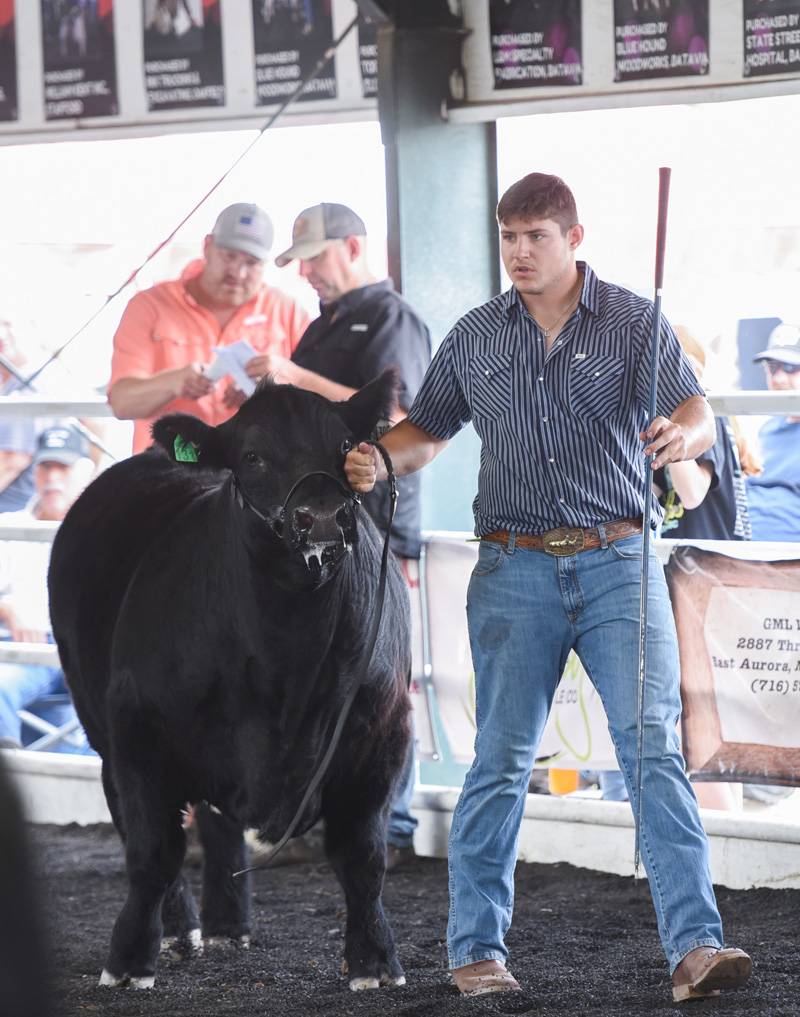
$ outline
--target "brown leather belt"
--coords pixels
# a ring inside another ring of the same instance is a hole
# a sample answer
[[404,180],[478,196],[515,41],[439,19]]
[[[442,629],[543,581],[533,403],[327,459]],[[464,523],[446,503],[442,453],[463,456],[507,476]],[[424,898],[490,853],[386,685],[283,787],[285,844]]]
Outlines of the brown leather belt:
[[[595,549],[602,546],[601,536],[597,528],[560,527],[538,535],[516,533],[515,545],[522,548],[541,550],[556,556],[569,556],[583,550]],[[607,543],[642,532],[642,518],[630,518],[603,523]],[[506,545],[510,542],[510,531],[500,530],[484,535],[479,539]]]

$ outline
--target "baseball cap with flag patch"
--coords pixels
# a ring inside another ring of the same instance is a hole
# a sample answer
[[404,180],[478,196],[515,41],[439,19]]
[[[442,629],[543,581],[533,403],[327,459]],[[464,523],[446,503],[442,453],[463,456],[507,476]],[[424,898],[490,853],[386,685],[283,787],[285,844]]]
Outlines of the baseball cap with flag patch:
[[241,251],[263,261],[268,257],[274,234],[272,223],[268,215],[258,205],[246,203],[236,203],[224,209],[218,217],[212,231],[211,235],[216,245],[223,248]]
[[299,214],[294,223],[292,235],[292,246],[278,256],[275,263],[279,267],[283,267],[295,259],[309,259],[319,254],[334,241],[351,236],[366,236],[366,228],[362,219],[351,209],[347,206],[335,203],[322,203],[306,209]]

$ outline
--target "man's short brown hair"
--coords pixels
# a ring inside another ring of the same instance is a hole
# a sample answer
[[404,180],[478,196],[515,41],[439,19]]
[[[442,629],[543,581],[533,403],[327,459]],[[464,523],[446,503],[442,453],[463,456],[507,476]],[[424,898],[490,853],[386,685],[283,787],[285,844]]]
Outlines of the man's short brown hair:
[[562,179],[556,176],[542,173],[530,173],[515,183],[501,196],[496,213],[498,223],[503,224],[515,218],[528,219],[550,219],[558,223],[563,234],[578,223],[577,207],[572,192]]

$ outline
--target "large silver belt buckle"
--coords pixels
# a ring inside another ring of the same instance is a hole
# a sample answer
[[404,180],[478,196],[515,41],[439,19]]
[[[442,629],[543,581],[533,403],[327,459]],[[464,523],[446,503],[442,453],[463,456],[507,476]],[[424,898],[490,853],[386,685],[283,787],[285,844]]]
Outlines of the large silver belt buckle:
[[559,527],[542,534],[542,542],[543,550],[549,554],[556,556],[568,556],[573,555],[584,548],[584,531],[580,528]]

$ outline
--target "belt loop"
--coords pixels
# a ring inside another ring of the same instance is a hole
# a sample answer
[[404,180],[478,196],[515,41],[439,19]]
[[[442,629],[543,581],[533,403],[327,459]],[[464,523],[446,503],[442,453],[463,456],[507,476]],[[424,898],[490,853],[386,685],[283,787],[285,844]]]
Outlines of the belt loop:
[[608,546],[608,541],[606,533],[605,527],[602,523],[598,523],[596,528],[600,539],[600,545],[602,549],[606,549]]
[[513,554],[515,550],[516,542],[516,530],[512,529],[509,532],[509,537],[507,547],[507,554]]

